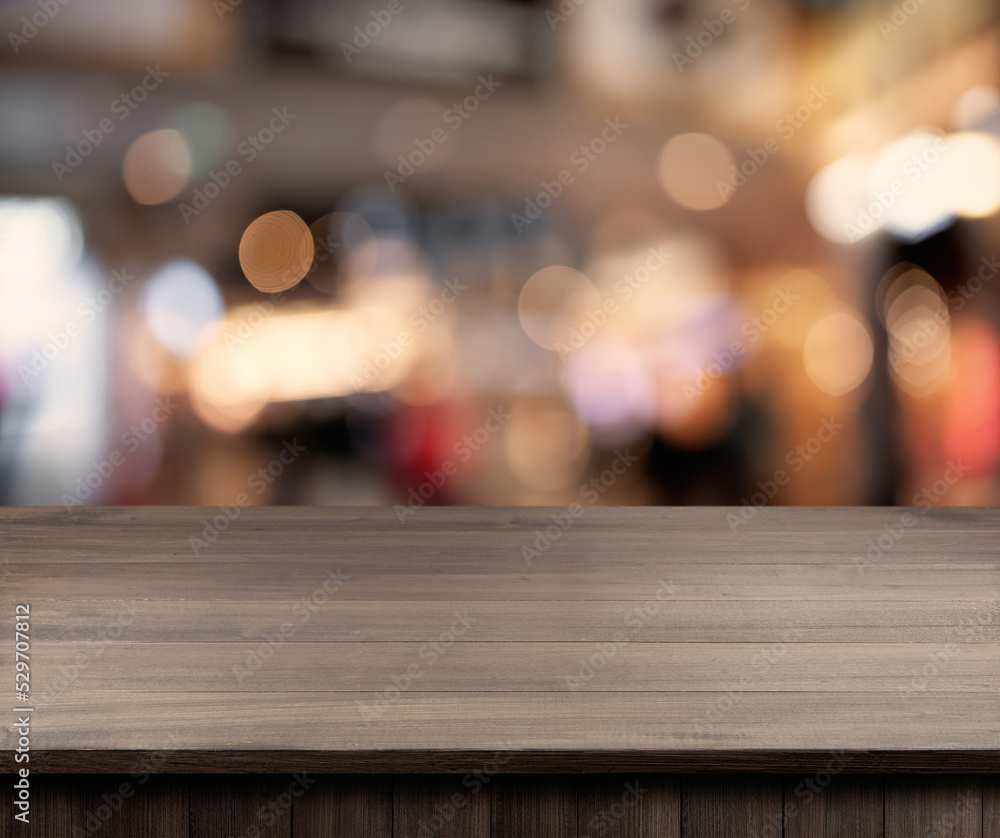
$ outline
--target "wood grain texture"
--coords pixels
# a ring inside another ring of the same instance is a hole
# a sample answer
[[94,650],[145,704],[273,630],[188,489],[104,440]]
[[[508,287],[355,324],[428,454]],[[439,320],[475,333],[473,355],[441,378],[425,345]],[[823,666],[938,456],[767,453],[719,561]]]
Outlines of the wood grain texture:
[[70,695],[45,708],[46,725],[36,731],[33,745],[40,750],[107,750],[110,742],[123,749],[154,750],[173,735],[177,750],[239,750],[252,741],[254,750],[328,750],[361,754],[369,750],[489,749],[514,752],[524,749],[565,751],[658,751],[713,752],[725,749],[805,751],[902,749],[989,752],[986,747],[1000,736],[995,694],[924,692],[906,698],[892,693],[819,693],[758,692],[744,694],[737,702],[730,693],[651,692],[621,693],[402,693],[368,721],[354,694],[326,693],[145,693],[138,708],[133,695],[97,691]]
[[293,811],[293,838],[314,838],[319,835],[328,838],[354,838],[361,835],[370,838],[393,838],[393,798],[392,779],[387,777],[356,777],[340,775],[326,775],[313,778],[317,781],[308,793],[295,801]]
[[578,803],[577,782],[575,777],[535,775],[513,776],[497,776],[493,783],[492,795],[491,838],[577,838]]
[[[770,643],[789,637],[789,624],[797,627],[799,643],[1000,643],[1000,611],[976,601],[913,602],[890,598],[879,601],[784,601],[671,600],[669,608],[643,610],[643,627],[629,636],[630,643],[665,642]],[[456,643],[487,641],[501,636],[511,642],[596,642],[612,640],[636,607],[631,603],[588,600],[488,601],[480,600],[356,601],[331,600],[311,614],[309,622],[298,622],[286,642],[431,642],[461,613],[472,610],[476,619],[464,634],[454,638]],[[99,640],[103,623],[109,631],[120,630],[117,640],[133,642],[215,643],[220,642],[253,642],[276,630],[276,617],[291,615],[297,601],[35,600],[31,603],[38,620],[34,632],[37,641],[79,641],[84,638]],[[9,613],[15,603],[0,598],[0,607]]]
[[911,838],[915,836],[935,838],[981,838],[983,831],[982,779],[978,777],[887,777],[885,788],[885,838]]
[[396,777],[394,781],[394,807],[393,832],[394,838],[490,838],[490,820],[492,785],[493,777],[483,775],[477,777],[465,776],[416,775]]
[[233,777],[211,776],[193,778],[190,787],[190,838],[218,838],[222,836],[253,836],[257,838],[291,838],[292,809],[296,799],[292,794],[301,788],[288,776],[267,776],[258,775]]
[[0,788],[0,838],[52,838],[59,835],[68,838],[87,838],[84,825],[85,781],[77,777],[60,774],[36,776],[32,770],[28,818],[27,824],[14,819],[14,813],[22,811],[13,806],[13,787],[15,780],[13,774],[4,774]]
[[578,829],[579,838],[680,838],[681,816],[680,782],[678,778],[665,775],[634,774],[630,777],[617,775],[602,775],[581,777],[579,786]]
[[[293,837],[299,838],[432,838],[439,835],[488,836],[492,838],[571,835],[575,838],[673,838],[738,836],[800,838],[969,838],[996,838],[996,777],[937,775],[922,778],[849,775],[844,754],[833,754],[827,770],[804,775],[739,777],[698,777],[656,774],[565,776],[513,776],[495,773],[504,765],[489,759],[467,776],[381,777],[305,776],[289,796]],[[50,838],[130,838],[202,835],[213,829],[245,828],[240,832],[218,832],[219,837],[285,834],[283,824],[269,824],[264,814],[281,808],[281,795],[294,779],[287,775],[219,778],[205,775],[158,776],[120,805],[114,798],[123,784],[137,781],[131,776],[79,778],[50,774],[37,782],[30,829],[10,821],[10,786],[0,788],[0,837],[34,835]]]
[[[339,571],[346,580],[336,598],[354,601],[423,601],[428,600],[547,601],[559,596],[568,601],[590,600],[649,603],[664,584],[673,586],[672,599],[697,600],[737,599],[789,601],[826,600],[878,603],[892,590],[903,600],[938,603],[957,600],[979,602],[984,613],[1000,594],[995,566],[943,563],[939,566],[899,563],[869,570],[862,580],[851,565],[699,564],[694,560],[666,565],[609,563],[610,545],[599,566],[593,558],[568,569],[549,566],[535,570],[489,568],[487,564],[447,571],[400,561],[395,566],[345,567],[343,562],[287,562],[250,567],[240,562],[216,563],[181,560],[171,563],[114,562],[64,563],[41,562],[12,564],[7,582],[23,602],[38,599],[102,599],[114,592],[115,598],[169,600],[238,600],[285,599],[321,605],[323,585]],[[277,614],[280,626],[291,613]],[[275,549],[289,549],[276,543]]]
[[[140,672],[144,692],[352,693],[375,712],[396,682],[410,679],[409,692],[672,692],[680,682],[687,692],[723,692],[741,685],[756,692],[898,692],[900,685],[914,680],[913,672],[940,658],[939,677],[920,678],[909,692],[1000,693],[1000,645],[974,644],[948,655],[941,644],[772,644],[730,644],[483,642],[446,645],[431,643],[289,643],[257,670],[247,668],[247,643],[200,644],[194,656],[189,643],[113,643],[100,655],[100,665],[80,666],[72,683],[72,690],[129,692]],[[38,660],[31,673],[39,707],[58,700],[60,684],[86,647],[78,643],[35,643]],[[273,652],[266,639],[250,649],[261,655]],[[417,676],[406,676],[410,666],[420,667]]]
[[[6,576],[1,607],[32,603],[32,695],[46,721],[32,732],[36,770],[129,771],[137,756],[156,753],[163,771],[469,771],[490,752],[505,753],[507,771],[817,770],[831,751],[847,750],[857,759],[849,770],[998,771],[1000,762],[1000,511],[993,509],[762,509],[748,521],[726,508],[585,508],[548,548],[537,537],[559,519],[560,510],[427,508],[401,522],[392,509],[247,508],[217,535],[207,529],[218,509],[7,509],[0,510]],[[14,736],[9,720],[0,733],[4,761],[10,766]],[[0,677],[13,683],[12,661],[0,657]]]
[[1000,838],[1000,768],[991,775],[983,777],[983,838]]
[[784,806],[785,818],[783,838],[817,838],[823,836],[837,836],[841,838],[883,838],[884,826],[884,782],[881,776],[848,775],[843,772],[851,767],[849,762],[835,759],[829,769],[806,775],[794,775],[785,778]]
[[166,775],[144,774],[120,775],[92,776],[81,779],[84,812],[81,821],[87,832],[87,838],[189,838],[189,806],[187,778]]
[[682,835],[686,838],[777,838],[783,836],[782,782],[780,777],[769,776],[751,777],[685,777],[682,781]]

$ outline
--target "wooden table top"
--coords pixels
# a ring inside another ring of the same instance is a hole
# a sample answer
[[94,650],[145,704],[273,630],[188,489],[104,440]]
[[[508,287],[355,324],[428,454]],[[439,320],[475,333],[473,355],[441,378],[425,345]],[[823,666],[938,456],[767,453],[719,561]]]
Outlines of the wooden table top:
[[[0,589],[9,628],[1,659],[3,683],[14,692],[14,605],[30,604],[30,693],[31,719],[31,768],[50,771],[126,771],[153,757],[162,771],[467,771],[493,755],[505,771],[807,770],[837,759],[850,770],[999,771],[1000,767],[1000,509],[808,508],[576,508],[424,508],[402,519],[390,508],[100,508],[9,508],[0,510]],[[15,713],[3,728],[4,759],[13,767]]]

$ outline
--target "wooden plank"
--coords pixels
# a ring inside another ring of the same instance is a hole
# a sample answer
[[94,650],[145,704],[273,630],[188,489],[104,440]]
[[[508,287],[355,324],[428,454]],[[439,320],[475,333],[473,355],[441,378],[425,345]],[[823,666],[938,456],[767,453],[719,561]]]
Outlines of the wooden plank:
[[[885,534],[885,526],[905,534],[895,537],[896,547],[905,544],[908,533],[981,534],[1000,531],[1000,510],[992,507],[903,508],[889,507],[768,507],[756,510],[749,522],[733,524],[730,516],[745,513],[744,509],[727,507],[584,507],[563,535],[586,531],[612,536],[615,540],[644,532],[661,536],[667,529],[673,534],[693,534],[706,539],[706,546],[731,543],[731,539],[780,545],[789,539],[796,550],[823,549],[815,534],[839,536],[850,530],[852,537]],[[330,549],[330,532],[367,543],[373,538],[401,532],[416,543],[422,533],[454,533],[468,538],[482,533],[493,537],[510,532],[520,534],[553,524],[553,516],[566,512],[564,507],[427,507],[402,520],[392,507],[246,507],[226,523],[219,522],[209,548],[225,550],[227,544],[247,531],[255,535],[258,550],[267,551],[267,533],[287,528],[295,531],[303,549]],[[12,551],[37,549],[32,543],[39,531],[49,532],[53,547],[78,555],[80,550],[129,552],[126,546],[114,548],[99,531],[103,527],[128,528],[135,533],[149,532],[160,545],[159,550],[164,556],[175,555],[167,549],[180,542],[184,551],[190,551],[186,538],[201,535],[205,525],[225,512],[217,507],[82,507],[68,511],[61,507],[6,507],[0,511],[0,531]],[[902,523],[907,513],[913,514],[909,527]]]
[[396,777],[394,781],[394,818],[393,835],[399,838],[412,838],[430,836],[437,838],[490,838],[490,804],[492,788],[490,778],[479,779],[471,776],[414,775]]
[[319,835],[328,838],[354,838],[359,835],[368,838],[393,838],[393,810],[392,779],[385,777],[356,777],[340,775],[326,775],[306,778],[315,781],[308,793],[294,801],[292,838],[314,838]]
[[[639,752],[739,750],[828,751],[832,748],[861,751],[922,750],[981,754],[986,761],[1000,751],[1000,724],[994,694],[926,692],[905,697],[885,692],[874,702],[870,693],[746,693],[735,700],[730,693],[632,693],[625,707],[619,693],[403,693],[375,717],[365,719],[354,695],[331,693],[144,693],[140,702],[131,693],[91,691],[67,695],[45,709],[45,725],[34,733],[33,748],[45,750],[158,750],[166,736],[174,736],[174,750],[322,750],[356,752],[490,749],[592,752],[634,750]],[[12,740],[9,729],[1,734],[9,756]]]
[[552,775],[501,776],[493,782],[491,829],[491,838],[577,838],[577,781],[575,777]]
[[[82,643],[33,643],[32,681],[37,705],[59,700],[62,689],[158,692],[353,692],[376,713],[399,688],[414,692],[551,692],[568,691],[627,692],[724,692],[731,689],[759,692],[859,692],[909,694],[915,692],[1000,693],[1000,645],[777,643],[770,644],[630,643],[623,638],[605,643],[489,642],[452,644],[450,637],[426,643],[286,643],[278,631],[252,643],[109,643],[102,649]],[[13,683],[13,664],[5,661],[0,676]],[[451,629],[465,631],[464,624],[453,618]],[[932,673],[928,678],[921,674],[927,665]]]
[[839,755],[832,758],[828,769],[805,775],[793,775],[785,778],[784,804],[785,819],[783,832],[772,833],[787,838],[883,838],[884,822],[884,779],[879,776],[854,776],[843,773],[854,768],[850,759]]
[[[645,608],[628,601],[558,600],[520,601],[449,600],[401,601],[330,601],[309,612],[309,620],[295,619],[305,614],[295,600],[226,601],[108,600],[32,600],[33,636],[36,641],[68,641],[114,639],[135,642],[179,642],[196,643],[256,641],[291,618],[295,629],[284,636],[287,643],[327,641],[390,642],[433,642],[455,618],[455,612],[473,611],[475,620],[465,633],[454,637],[456,644],[503,638],[508,641],[600,642],[612,640],[617,632],[630,629],[630,643],[658,642],[769,643],[788,638],[789,626],[796,626],[799,643],[1000,643],[1000,605],[973,601],[914,602],[892,599],[866,601],[726,600],[670,600],[669,605]],[[13,613],[13,601],[0,601],[1,613]]]
[[302,783],[287,776],[250,775],[246,776],[209,776],[192,778],[190,793],[190,838],[218,838],[222,836],[252,835],[261,838],[291,838],[292,810],[296,794],[302,795]]
[[685,777],[682,781],[681,792],[683,803],[682,835],[686,838],[744,838],[748,835],[775,838],[782,836],[782,778],[771,776],[748,777],[720,776],[716,777]]
[[982,779],[972,776],[946,777],[942,776],[920,777],[905,777],[893,776],[886,778],[885,797],[885,838],[909,838],[926,835],[953,838],[981,838],[983,834],[983,812]]
[[99,838],[189,838],[189,803],[187,778],[168,775],[138,773],[134,774],[87,777],[83,782],[84,794],[84,808],[82,823],[86,829],[88,837]]
[[494,570],[485,564],[474,572],[448,574],[399,564],[393,572],[373,566],[352,569],[337,592],[319,596],[325,584],[334,585],[338,564],[300,561],[254,566],[250,573],[245,564],[186,561],[152,564],[137,562],[11,563],[7,583],[24,602],[36,599],[103,599],[111,590],[121,599],[186,600],[307,600],[319,595],[318,606],[331,600],[552,600],[609,600],[656,601],[657,591],[671,590],[670,599],[821,600],[882,601],[890,589],[902,600],[937,602],[960,600],[988,603],[1000,600],[996,561],[978,566],[896,564],[867,570],[862,579],[850,565],[745,565],[683,564],[616,567],[605,558],[602,562],[582,563],[572,571],[547,569],[530,572]]
[[601,775],[580,777],[578,829],[579,838],[680,838],[680,783],[678,778],[661,774],[634,774],[630,776]]
[[[428,509],[401,520],[392,510],[246,509],[197,549],[190,534],[218,509],[0,510],[6,598],[32,603],[32,699],[44,710],[45,724],[32,731],[33,760],[44,771],[100,764],[102,770],[127,770],[135,755],[166,750],[164,762],[179,771],[254,770],[464,770],[493,749],[505,748],[516,771],[586,770],[804,768],[836,749],[849,749],[871,769],[995,770],[1000,749],[1000,537],[999,510],[664,509],[583,509],[577,518],[546,509]],[[5,759],[11,760],[12,731],[0,730]]]
[[[352,750],[220,749],[222,748],[177,750],[165,756],[162,766],[165,772],[197,774],[251,774],[292,772],[347,774],[459,773],[476,771],[494,752],[469,748]],[[688,750],[682,749],[524,749],[511,751],[504,770],[508,773],[592,773],[599,765],[602,772],[623,774],[646,773],[779,773],[793,769],[800,772],[820,771],[828,760],[828,752],[811,750],[715,749]],[[870,749],[854,753],[854,769],[860,772],[939,774],[943,771],[995,773],[1000,762],[1000,750],[923,749]],[[86,750],[47,750],[38,754],[36,773],[117,773],[129,762],[148,757],[151,751],[91,749]]]
[[994,773],[983,777],[983,838],[1000,838],[1000,767]]
[[[85,838],[83,813],[85,797],[84,785],[79,778],[65,774],[38,775],[32,762],[30,778],[28,823],[14,819],[14,814],[23,811],[13,806],[13,788],[14,780],[12,774],[3,777],[3,783],[0,789],[0,838],[52,838],[59,835],[68,838]],[[13,772],[15,768],[6,769]]]

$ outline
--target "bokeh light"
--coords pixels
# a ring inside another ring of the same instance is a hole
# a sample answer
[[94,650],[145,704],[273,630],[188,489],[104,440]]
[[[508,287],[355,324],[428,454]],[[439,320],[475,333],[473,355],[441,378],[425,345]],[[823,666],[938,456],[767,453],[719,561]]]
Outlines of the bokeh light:
[[723,206],[730,199],[732,192],[719,186],[731,185],[730,181],[735,171],[735,161],[729,149],[719,140],[709,135],[697,133],[688,133],[673,137],[666,143],[661,152],[658,165],[661,184],[668,195],[681,206],[694,210],[711,210]]
[[860,314],[845,307],[829,312],[813,325],[806,337],[803,349],[803,359],[806,371],[811,381],[822,391],[832,396],[845,396],[858,388],[866,379],[871,371],[874,354],[874,346],[870,331]]
[[266,293],[275,293],[287,290],[295,286],[305,277],[313,262],[314,254],[313,236],[304,221],[295,213],[285,210],[268,213],[255,219],[246,229],[240,241],[239,250],[240,265],[248,281],[257,289]]
[[139,204],[148,205],[163,204],[177,197],[187,184],[193,170],[192,154],[185,138],[179,131],[172,129],[158,129],[141,135],[131,145],[125,155],[122,168],[122,174],[126,188],[133,199]]
[[223,300],[213,277],[200,265],[190,260],[173,260],[164,265],[151,275],[145,288],[144,303],[147,322],[152,333],[163,346],[178,356],[188,356],[202,344],[211,326],[218,321],[224,311]]
[[518,314],[522,328],[531,340],[546,349],[564,353],[593,336],[608,317],[601,309],[602,301],[597,288],[589,278],[572,268],[552,265],[533,274],[522,287],[518,300]]

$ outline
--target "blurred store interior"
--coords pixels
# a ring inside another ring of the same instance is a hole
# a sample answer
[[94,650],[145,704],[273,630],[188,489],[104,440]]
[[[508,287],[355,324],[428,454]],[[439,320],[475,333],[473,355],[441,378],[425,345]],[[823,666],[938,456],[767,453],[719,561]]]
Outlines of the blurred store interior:
[[594,504],[869,504],[996,505],[1000,492],[1000,10],[992,0],[710,0],[559,0],[550,4],[507,0],[1,0],[0,61],[0,502],[7,504],[407,504],[539,505]]

